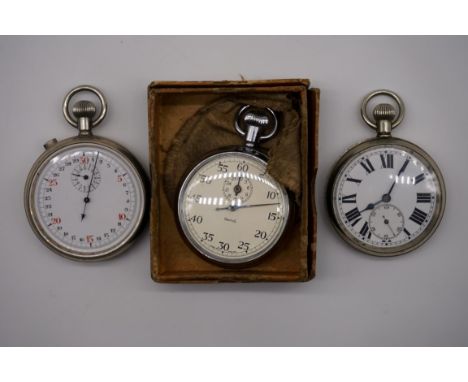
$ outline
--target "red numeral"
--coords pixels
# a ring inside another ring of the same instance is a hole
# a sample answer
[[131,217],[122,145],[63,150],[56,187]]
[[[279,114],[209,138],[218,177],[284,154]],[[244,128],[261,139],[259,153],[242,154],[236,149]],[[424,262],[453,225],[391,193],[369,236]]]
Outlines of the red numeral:
[[59,217],[53,217],[51,220],[51,224],[60,224],[61,222],[61,218]]
[[58,181],[55,179],[52,179],[48,180],[48,183],[49,187],[56,186],[58,185]]
[[119,182],[119,183],[123,181],[123,177],[120,175],[118,175],[117,178],[117,182]]
[[88,164],[89,162],[89,158],[85,156],[81,156],[80,159],[80,163],[83,164]]
[[88,243],[92,243],[94,240],[94,236],[92,235],[88,235],[86,236],[86,240]]
[[126,214],[124,213],[119,213],[118,215],[118,219],[121,220],[125,220],[126,218]]

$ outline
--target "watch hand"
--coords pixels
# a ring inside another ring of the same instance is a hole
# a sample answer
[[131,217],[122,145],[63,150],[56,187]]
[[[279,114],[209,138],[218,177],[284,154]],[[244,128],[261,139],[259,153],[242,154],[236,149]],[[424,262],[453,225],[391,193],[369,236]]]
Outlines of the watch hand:
[[217,207],[216,209],[217,211],[222,210],[229,210],[234,211],[241,208],[247,208],[254,207],[267,206],[278,205],[281,203],[265,203],[263,204],[259,204],[243,205],[239,206],[235,205],[231,205],[226,207]]
[[389,220],[384,217],[386,216],[382,216],[384,220],[384,224],[386,224],[390,230],[394,237],[395,236],[396,236],[391,226],[390,225]]
[[396,181],[394,181],[392,185],[386,195],[390,196],[391,193],[396,183]]
[[[388,200],[388,202],[391,200],[390,195],[393,190],[396,183],[396,179],[392,184],[389,190],[386,194],[384,194],[382,199],[384,199],[384,198]],[[401,175],[405,170],[409,162],[409,159],[407,159],[402,166],[399,171],[397,177]]]
[[398,174],[399,177],[405,170],[410,160],[408,159],[407,158],[400,170]]
[[242,178],[242,176],[240,176],[237,184],[234,188],[235,196],[236,196],[240,193],[242,189],[240,185],[240,182]]
[[87,194],[85,198],[84,199],[84,203],[83,210],[81,216],[81,220],[82,222],[85,216],[86,216],[85,213],[87,205],[89,202],[90,201],[89,196],[91,189],[92,183],[94,176],[97,163],[100,152],[97,152],[97,153],[93,169],[91,177],[88,188]]
[[366,208],[362,209],[364,210],[359,211],[360,213],[365,211],[374,209],[376,205],[381,204],[379,203],[383,202],[383,199],[380,200],[374,203],[369,203]]

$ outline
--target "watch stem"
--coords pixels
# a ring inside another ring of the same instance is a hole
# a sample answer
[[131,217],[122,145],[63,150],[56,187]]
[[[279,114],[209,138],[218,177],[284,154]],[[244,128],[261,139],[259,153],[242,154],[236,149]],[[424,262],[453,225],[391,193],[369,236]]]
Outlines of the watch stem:
[[[262,108],[251,106],[245,106],[239,113],[237,119],[237,123],[240,128],[245,134],[246,147],[254,147],[258,142],[258,141],[269,137],[276,131],[277,125],[277,121],[276,116],[272,110],[268,108]],[[269,135],[263,135],[265,131],[269,130],[269,129],[274,131]]]
[[392,124],[395,119],[396,115],[396,111],[394,107],[390,104],[383,103],[379,104],[374,108],[373,113],[376,123],[378,136],[383,137],[391,137]]
[[96,113],[96,106],[91,102],[86,100],[82,100],[74,104],[72,110],[73,115],[78,119],[78,128],[81,135],[87,135],[91,134],[92,120]]

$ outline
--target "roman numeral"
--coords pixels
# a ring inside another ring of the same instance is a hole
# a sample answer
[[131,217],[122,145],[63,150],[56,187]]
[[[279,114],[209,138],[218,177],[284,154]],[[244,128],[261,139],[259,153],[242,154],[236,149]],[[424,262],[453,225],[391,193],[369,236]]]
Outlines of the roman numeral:
[[356,203],[356,194],[350,194],[352,195],[347,195],[342,197],[341,200],[342,203]]
[[431,193],[417,193],[417,203],[430,203],[431,201]]
[[353,182],[359,184],[363,181],[362,180],[349,177],[345,180],[348,181]]
[[[356,208],[353,209],[349,211],[345,214],[346,218],[349,222],[353,222],[352,221],[357,219],[360,218],[361,215],[358,209]],[[356,221],[355,223],[357,223]],[[354,227],[354,224],[353,225]]]
[[368,232],[368,230],[369,232],[368,238],[370,239],[371,235],[371,231],[370,233],[369,228],[368,222],[365,222],[362,227],[360,231],[360,236],[361,234],[364,238]]
[[421,182],[425,179],[425,175],[422,173],[423,174],[418,174],[420,175],[416,176],[415,180],[415,184],[417,184]]
[[359,218],[355,220],[351,225],[353,227],[358,224],[359,221],[361,221],[361,218]]
[[386,156],[385,156],[382,154],[380,154],[380,156],[382,164],[382,168],[393,168],[393,154],[386,154]]
[[365,169],[367,174],[369,174],[376,170],[375,169],[369,159],[366,159],[360,162],[361,166]]
[[427,213],[418,209],[419,208],[415,208],[412,214],[409,219],[416,223],[416,224],[420,225],[423,223],[427,216]]

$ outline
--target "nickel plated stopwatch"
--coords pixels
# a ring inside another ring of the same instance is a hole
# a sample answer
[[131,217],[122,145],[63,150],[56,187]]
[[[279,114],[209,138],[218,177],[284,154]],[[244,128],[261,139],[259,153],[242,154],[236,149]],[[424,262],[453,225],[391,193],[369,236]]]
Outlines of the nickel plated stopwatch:
[[183,180],[178,197],[178,218],[181,229],[188,242],[203,258],[222,265],[231,266],[246,266],[268,254],[277,244],[284,233],[290,213],[290,200],[285,187],[267,172],[268,156],[257,147],[258,143],[272,138],[278,130],[278,122],[275,114],[270,108],[258,108],[250,106],[245,106],[240,109],[233,124],[237,132],[246,139],[243,147],[227,148],[205,158],[189,171]]
[[[329,212],[334,226],[341,237],[354,247],[368,254],[379,256],[392,256],[404,254],[417,248],[429,239],[439,225],[443,215],[446,198],[445,186],[442,174],[436,163],[427,152],[413,143],[392,136],[392,129],[396,128],[403,120],[405,111],[403,102],[397,94],[388,90],[378,90],[369,94],[364,98],[361,109],[362,118],[371,127],[377,131],[377,137],[363,142],[351,148],[337,161],[330,178],[327,195]],[[368,116],[367,107],[370,100],[378,96],[392,97],[398,107],[398,111],[389,103],[378,104],[373,111],[374,121]]]
[[[124,251],[134,240],[144,221],[147,202],[146,177],[144,171],[136,159],[127,149],[111,140],[93,135],[93,129],[102,122],[107,112],[107,103],[102,93],[95,87],[84,85],[73,89],[66,95],[63,105],[63,114],[68,123],[78,129],[78,135],[59,142],[55,139],[49,140],[44,146],[46,150],[36,161],[31,169],[26,182],[24,196],[25,211],[29,222],[37,237],[48,247],[60,255],[76,260],[93,261],[107,259]],[[81,92],[90,92],[95,94],[100,102],[100,114],[96,117],[97,107],[90,101],[79,101],[74,104],[70,113],[69,103],[72,97]]]

